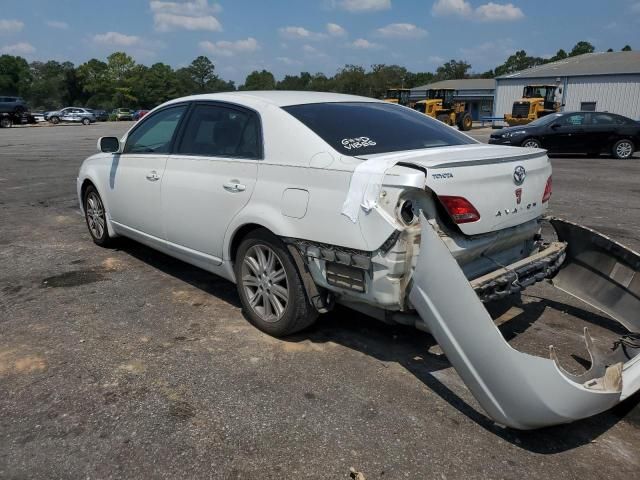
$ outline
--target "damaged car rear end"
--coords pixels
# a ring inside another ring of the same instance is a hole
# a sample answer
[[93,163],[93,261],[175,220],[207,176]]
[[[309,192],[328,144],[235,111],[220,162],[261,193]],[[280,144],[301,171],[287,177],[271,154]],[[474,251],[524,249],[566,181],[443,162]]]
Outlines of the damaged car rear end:
[[[640,274],[640,256],[597,232],[560,219],[544,219],[552,191],[551,164],[544,150],[489,146],[466,140],[457,132],[443,141],[451,143],[414,148],[410,140],[408,150],[375,152],[380,139],[348,132],[335,148],[356,159],[342,211],[370,239],[377,239],[379,247],[371,251],[348,249],[301,240],[289,239],[304,259],[315,284],[339,302],[389,323],[411,324],[432,334],[480,404],[496,422],[513,428],[530,429],[569,422],[602,412],[627,398],[640,388]],[[545,359],[514,350],[505,340],[482,304],[516,293],[541,280],[550,280],[556,287],[607,313],[630,332],[608,348],[596,346],[585,328],[584,340],[591,359],[591,368],[579,376],[568,373],[559,363],[553,345]],[[338,144],[316,121],[300,118],[329,143]],[[548,222],[555,232],[552,239],[543,238],[543,222]]]

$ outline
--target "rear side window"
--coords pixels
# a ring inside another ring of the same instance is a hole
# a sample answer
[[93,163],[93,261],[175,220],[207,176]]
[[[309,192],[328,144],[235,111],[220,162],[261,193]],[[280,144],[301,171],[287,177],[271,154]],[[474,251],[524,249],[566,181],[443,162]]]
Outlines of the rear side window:
[[601,113],[599,114],[592,114],[592,123],[599,125],[624,125],[626,122],[624,118],[619,116],[615,115]]
[[194,108],[187,122],[177,153],[184,154],[207,156],[219,156],[252,159],[257,159],[261,157],[259,126],[257,115],[250,111],[215,105],[198,104]]
[[186,105],[180,105],[161,110],[149,117],[145,117],[142,123],[129,135],[124,149],[124,153],[168,153],[174,133],[186,109]]
[[440,122],[414,110],[389,103],[349,102],[296,105],[282,108],[303,123],[339,152],[345,155],[354,156],[455,145],[472,144],[477,142]]

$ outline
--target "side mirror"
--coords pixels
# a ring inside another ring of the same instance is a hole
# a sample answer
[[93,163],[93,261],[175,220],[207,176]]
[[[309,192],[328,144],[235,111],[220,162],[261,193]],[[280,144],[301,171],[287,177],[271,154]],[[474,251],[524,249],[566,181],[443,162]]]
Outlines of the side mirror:
[[98,148],[101,152],[108,153],[115,153],[119,152],[120,148],[119,141],[117,137],[100,137],[98,140]]
[[561,127],[561,124],[556,123],[551,125],[551,129],[555,130]]

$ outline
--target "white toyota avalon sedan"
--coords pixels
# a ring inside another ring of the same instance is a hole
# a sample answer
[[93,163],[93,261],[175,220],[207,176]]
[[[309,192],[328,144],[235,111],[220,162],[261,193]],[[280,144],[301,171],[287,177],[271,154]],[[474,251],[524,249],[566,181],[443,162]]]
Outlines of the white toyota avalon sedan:
[[[100,152],[83,161],[77,180],[78,198],[94,243],[105,247],[117,236],[128,237],[235,282],[246,316],[255,326],[272,335],[283,336],[305,328],[337,302],[384,321],[412,325],[432,333],[484,409],[499,423],[525,429],[571,421],[603,411],[640,389],[640,346],[636,338],[640,328],[640,256],[598,233],[566,221],[551,219],[555,237],[543,239],[541,227],[551,194],[551,164],[544,150],[486,145],[415,110],[369,98],[327,93],[281,92],[238,92],[193,96],[170,101],[154,109],[121,138],[103,137],[97,142]],[[543,279],[552,279],[556,286],[605,311],[630,331],[611,351],[596,352],[587,331],[584,338],[595,362],[583,375],[571,375],[559,365],[553,347],[547,360],[513,350],[497,330],[482,303],[513,294]]]

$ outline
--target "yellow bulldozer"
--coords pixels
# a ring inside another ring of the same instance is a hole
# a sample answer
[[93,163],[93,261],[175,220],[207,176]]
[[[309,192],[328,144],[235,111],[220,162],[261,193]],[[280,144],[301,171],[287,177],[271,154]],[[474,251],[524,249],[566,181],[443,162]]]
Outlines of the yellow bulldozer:
[[457,125],[460,131],[469,131],[472,127],[473,121],[471,115],[466,109],[466,102],[455,99],[455,89],[431,89],[427,91],[427,99],[416,102],[413,108],[418,111],[441,121],[451,126]]
[[391,88],[387,90],[384,99],[387,102],[399,104],[405,106],[409,106],[410,89],[406,88]]
[[549,114],[560,111],[560,102],[556,102],[556,92],[558,89],[558,85],[528,85],[524,87],[522,98],[513,103],[512,113],[503,115],[505,122],[510,126],[515,126],[528,124],[532,121]]

